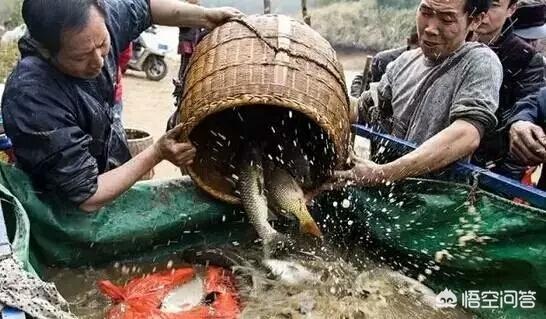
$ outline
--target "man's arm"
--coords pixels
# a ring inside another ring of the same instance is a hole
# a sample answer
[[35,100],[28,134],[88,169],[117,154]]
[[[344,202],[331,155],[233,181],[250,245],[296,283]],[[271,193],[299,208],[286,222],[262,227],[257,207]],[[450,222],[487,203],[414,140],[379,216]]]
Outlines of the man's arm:
[[543,89],[538,92],[534,94],[527,96],[516,103],[513,108],[513,113],[511,117],[507,120],[507,126],[510,126],[514,123],[520,121],[526,121],[535,123],[539,123],[544,121],[544,115],[546,110],[542,110],[540,106],[544,106],[544,104],[540,103],[541,98],[546,103],[546,89]]
[[205,27],[209,29],[212,29],[233,17],[241,15],[240,11],[233,8],[229,8],[225,7],[221,8],[207,8],[191,4],[177,0],[150,0],[150,4],[153,23],[160,25],[182,27],[180,26],[191,27]]
[[508,119],[507,125],[509,128],[509,148],[510,152],[517,160],[526,165],[537,165],[546,161],[546,135],[543,129],[540,125],[544,125],[544,117],[546,105],[546,89],[542,89],[536,94],[531,95],[516,103],[514,107],[514,115]]
[[116,44],[114,48],[120,51],[126,48],[129,43],[135,39],[144,31],[150,27],[153,23],[161,25],[181,27],[205,27],[211,29],[225,22],[230,18],[243,15],[236,9],[226,7],[222,8],[206,8],[194,5],[178,0],[105,0],[109,16],[108,23],[111,31],[112,41]]
[[[390,181],[397,181],[409,177],[418,176],[432,172],[441,169],[458,160],[466,157],[473,153],[478,147],[480,142],[480,134],[478,129],[472,124],[464,120],[456,120],[455,122],[422,144],[415,150],[392,162],[380,165],[372,162],[360,159],[354,159],[355,165],[351,170],[345,171],[336,171],[335,176],[336,180],[335,184],[342,185],[349,180],[352,180],[359,184],[372,185]],[[333,185],[327,185],[322,189],[330,189]]]
[[115,169],[99,175],[97,181],[97,187],[95,193],[81,204],[79,206],[80,209],[87,212],[93,212],[101,208],[118,197],[133,185],[145,174],[160,162],[165,159],[177,166],[181,167],[191,164],[196,151],[190,143],[179,143],[178,138],[181,131],[181,126],[177,126],[168,132],[163,136],[153,145],[149,147],[126,163]]
[[94,212],[112,201],[126,191],[133,185],[145,174],[161,161],[161,160],[153,148],[149,147],[126,163],[115,169],[102,174],[98,176],[96,192],[79,206],[80,209],[87,212]]
[[407,177],[418,176],[438,170],[447,166],[456,161],[471,155],[478,147],[480,143],[480,134],[478,129],[472,124],[464,120],[456,120],[454,123],[425,142],[412,152],[390,163],[385,164],[381,166],[385,179],[391,181],[395,181],[403,179]]

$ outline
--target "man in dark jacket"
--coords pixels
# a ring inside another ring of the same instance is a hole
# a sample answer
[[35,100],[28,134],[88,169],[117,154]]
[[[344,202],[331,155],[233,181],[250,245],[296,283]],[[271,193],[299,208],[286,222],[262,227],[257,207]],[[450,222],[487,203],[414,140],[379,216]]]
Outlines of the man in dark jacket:
[[119,196],[134,184],[143,175],[165,158],[179,167],[191,163],[196,151],[191,144],[178,142],[179,128],[174,129],[162,137],[153,145],[131,159],[123,130],[113,113],[115,85],[120,52],[153,22],[174,26],[203,26],[212,28],[241,13],[231,8],[207,9],[172,0],[24,0],[22,12],[29,34],[20,41],[21,60],[8,79],[2,101],[2,111],[7,134],[12,140],[18,165],[30,175],[39,188],[72,202],[84,211],[96,211]]
[[535,51],[533,47],[523,40],[515,35],[512,27],[513,23],[510,18],[517,8],[517,0],[494,0],[482,24],[476,32],[479,41],[488,44],[493,51],[497,54],[503,66],[504,77],[500,92],[499,108],[496,113],[498,124],[494,131],[486,133],[478,150],[475,154],[473,160],[478,164],[505,176],[520,180],[526,167],[511,157],[508,151],[509,144],[507,122],[514,110],[515,103],[526,96],[536,92],[545,85],[544,76],[544,61],[541,54]]
[[[546,88],[542,88],[538,93],[529,96],[517,103],[514,108],[514,115],[508,120],[510,143],[510,152],[514,158],[524,165],[535,166],[546,163],[546,136],[545,132],[546,126]],[[546,170],[543,168],[541,177],[537,186],[542,190],[546,190]]]

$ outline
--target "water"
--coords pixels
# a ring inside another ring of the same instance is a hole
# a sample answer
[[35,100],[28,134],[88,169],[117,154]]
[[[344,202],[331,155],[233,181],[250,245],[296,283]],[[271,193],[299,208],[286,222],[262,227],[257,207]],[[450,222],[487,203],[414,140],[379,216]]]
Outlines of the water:
[[472,318],[472,316],[460,310],[437,310],[433,308],[435,295],[427,287],[367,258],[365,252],[353,247],[346,250],[335,249],[327,245],[316,245],[315,243],[298,241],[298,245],[289,252],[282,254],[282,258],[264,261],[261,246],[255,243],[244,245],[197,249],[183,254],[170,256],[152,263],[116,263],[99,268],[61,269],[50,268],[47,273],[48,278],[56,283],[60,291],[70,303],[72,311],[81,318],[88,319],[103,318],[110,303],[98,290],[96,284],[97,280],[109,280],[117,284],[123,284],[133,277],[140,277],[147,273],[173,268],[186,267],[189,263],[210,263],[233,268],[236,275],[239,291],[244,308],[241,317],[250,319],[263,318],[342,318],[346,319],[375,318],[400,318],[427,319]]

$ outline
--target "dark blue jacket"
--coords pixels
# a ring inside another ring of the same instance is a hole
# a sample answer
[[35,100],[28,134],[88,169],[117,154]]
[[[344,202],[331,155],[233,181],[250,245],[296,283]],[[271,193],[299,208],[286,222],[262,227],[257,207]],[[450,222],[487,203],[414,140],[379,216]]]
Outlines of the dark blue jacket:
[[[528,96],[520,101],[515,106],[513,115],[508,121],[509,126],[518,121],[528,121],[540,126],[546,131],[546,88],[542,88],[538,93]],[[546,170],[543,168],[541,177],[540,178],[537,187],[543,190],[546,190]]]
[[113,115],[114,96],[119,54],[134,39],[151,24],[150,6],[147,0],[105,0],[107,13],[106,22],[112,44],[111,50],[107,56],[101,73],[96,79],[88,80],[71,77],[59,71],[39,52],[37,43],[27,35],[21,39],[19,45],[22,59],[8,78],[2,100],[2,112],[6,133],[12,140],[18,166],[31,175],[38,187],[48,192],[52,191],[76,204],[82,203],[96,192],[98,175],[121,165],[131,159],[122,125]]
[[530,95],[516,103],[513,116],[508,121],[509,126],[514,123],[518,121],[527,121],[532,122],[546,129],[546,88],[542,88],[537,94]]

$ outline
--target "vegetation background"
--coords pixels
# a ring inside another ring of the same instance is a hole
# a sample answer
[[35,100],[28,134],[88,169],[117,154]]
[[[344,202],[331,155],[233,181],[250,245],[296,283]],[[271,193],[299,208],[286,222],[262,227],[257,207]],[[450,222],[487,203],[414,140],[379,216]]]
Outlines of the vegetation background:
[[[312,22],[312,26],[337,48],[348,49],[358,49],[373,52],[402,45],[414,26],[415,16],[415,8],[420,0],[308,0]],[[5,30],[9,30],[23,23],[20,13],[21,11],[22,0],[0,0],[0,27],[4,26]],[[263,0],[202,0],[202,4],[206,6],[231,6],[236,7],[248,14],[263,13]],[[0,83],[6,77],[17,60],[17,49],[15,45],[0,45]],[[271,0],[272,12],[301,17],[301,2],[297,0]]]

